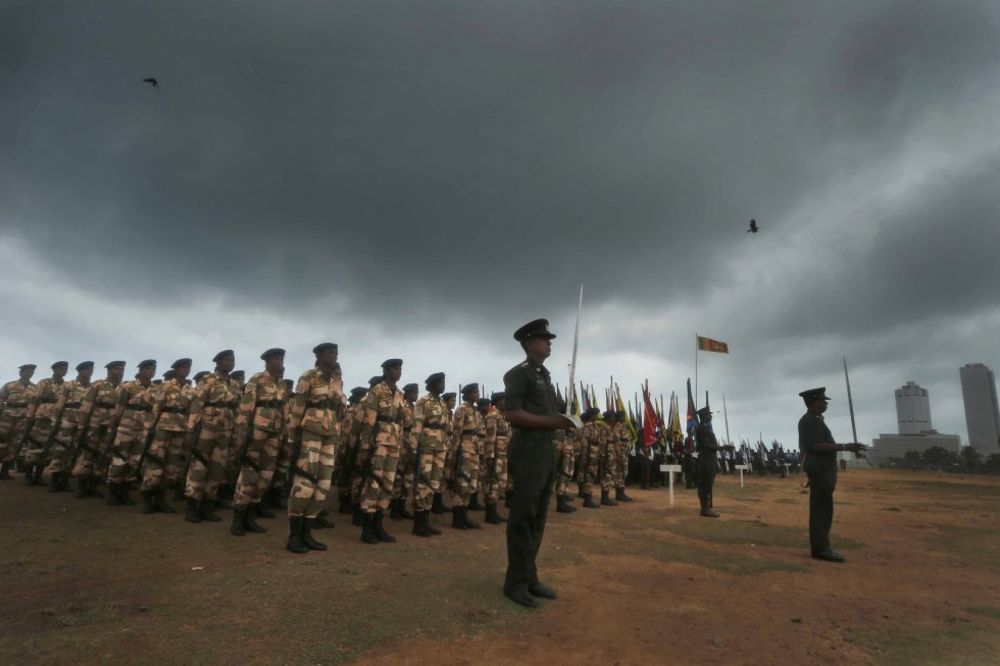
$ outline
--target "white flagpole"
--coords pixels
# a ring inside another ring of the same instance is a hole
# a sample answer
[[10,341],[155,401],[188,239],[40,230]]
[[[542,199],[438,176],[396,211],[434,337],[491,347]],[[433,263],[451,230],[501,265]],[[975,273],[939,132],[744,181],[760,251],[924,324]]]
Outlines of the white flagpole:
[[576,321],[569,374],[569,384],[572,388],[570,392],[575,393],[575,383],[577,355],[579,335],[583,296],[583,284],[581,284],[580,289]]

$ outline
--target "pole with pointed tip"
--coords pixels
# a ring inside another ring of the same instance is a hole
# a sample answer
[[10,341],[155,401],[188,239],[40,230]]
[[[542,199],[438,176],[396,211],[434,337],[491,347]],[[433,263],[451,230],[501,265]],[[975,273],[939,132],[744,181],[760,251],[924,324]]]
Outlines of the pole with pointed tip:
[[577,356],[580,324],[582,308],[583,294],[583,283],[580,288],[577,313],[574,336],[569,374],[569,386],[575,388],[575,383]]

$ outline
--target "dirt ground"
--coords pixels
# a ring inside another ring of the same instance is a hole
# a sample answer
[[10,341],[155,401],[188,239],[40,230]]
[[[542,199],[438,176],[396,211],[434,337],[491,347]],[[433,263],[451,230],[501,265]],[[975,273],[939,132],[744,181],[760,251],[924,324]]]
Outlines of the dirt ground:
[[698,518],[694,491],[678,490],[676,507],[669,509],[666,490],[629,490],[637,501],[625,506],[551,515],[540,560],[543,577],[560,595],[534,611],[515,606],[499,594],[505,558],[503,529],[490,526],[475,532],[454,531],[438,516],[445,535],[427,540],[409,535],[410,523],[386,522],[400,542],[367,547],[344,516],[335,516],[337,528],[316,533],[331,549],[298,557],[283,550],[286,522],[267,519],[268,534],[230,537],[227,523],[189,525],[177,515],[142,516],[136,507],[109,508],[99,502],[22,486],[19,480],[0,484],[0,663],[83,663],[314,664],[345,662],[435,664],[524,663],[625,664],[1000,664],[1000,478],[863,470],[840,475],[833,542],[850,560],[841,566],[809,559],[806,534],[807,500],[795,479],[750,477],[742,490],[736,477],[719,476],[716,492],[720,520]]

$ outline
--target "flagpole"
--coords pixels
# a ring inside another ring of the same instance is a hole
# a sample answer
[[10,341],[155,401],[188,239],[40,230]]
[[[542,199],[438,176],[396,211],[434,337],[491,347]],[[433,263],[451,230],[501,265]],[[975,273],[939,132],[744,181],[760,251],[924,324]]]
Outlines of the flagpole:
[[698,395],[698,334],[696,333],[695,358],[695,388],[694,395]]
[[580,322],[582,309],[583,291],[583,283],[580,287],[578,306],[572,351],[569,378],[569,385],[575,393],[575,378]]
[[728,416],[726,403],[726,399],[724,393],[722,395],[724,410],[724,416],[726,431],[726,435],[727,445],[731,445],[729,428],[728,421]]

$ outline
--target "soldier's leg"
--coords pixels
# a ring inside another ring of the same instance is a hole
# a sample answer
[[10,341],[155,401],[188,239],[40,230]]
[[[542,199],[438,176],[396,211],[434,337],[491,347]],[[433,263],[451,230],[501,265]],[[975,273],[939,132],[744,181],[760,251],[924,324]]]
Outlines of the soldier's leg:
[[247,447],[237,479],[232,506],[234,510],[244,510],[248,508],[253,500],[257,487],[261,480],[261,455],[264,442],[268,434],[254,427],[250,442]]
[[143,464],[141,490],[144,494],[160,490],[164,486],[166,475],[166,465],[170,433],[158,430],[155,434]]
[[251,504],[257,504],[261,503],[268,489],[272,486],[280,448],[280,439],[278,433],[262,433],[264,437],[260,447],[259,473],[258,481],[251,500]]
[[6,466],[13,460],[13,453],[11,444],[14,422],[12,418],[4,415],[0,415],[0,463],[5,464],[4,471],[6,473]]
[[195,441],[185,482],[185,496],[189,499],[201,502],[206,496],[205,491],[215,444],[215,434],[203,428],[199,431],[197,440]]
[[205,483],[204,495],[206,499],[214,501],[219,495],[219,489],[226,479],[227,463],[232,435],[230,430],[221,430],[216,432],[213,445],[211,450]]
[[187,458],[186,441],[186,432],[164,432],[165,442],[165,490],[173,487],[175,495],[173,499],[178,500],[183,499],[184,483],[184,467]]
[[833,487],[824,474],[809,474],[810,489],[809,510],[809,525],[810,545],[812,554],[816,555],[830,549],[830,534],[833,517]]
[[[434,472],[434,464],[436,452],[431,451],[422,452],[420,463],[420,467],[416,471],[416,479],[414,499],[414,510],[418,512],[429,512],[432,507],[434,489],[432,479]],[[440,485],[440,479],[438,479],[438,488]]]
[[382,492],[380,486],[385,477],[382,473],[388,454],[388,445],[380,442],[375,444],[370,463],[370,472],[367,479],[364,478],[361,495],[361,510],[366,514],[374,514],[379,508],[379,502]]
[[312,501],[305,514],[307,519],[315,518],[324,509],[332,484],[332,477],[336,453],[337,436],[321,437],[319,452],[319,462],[317,470],[317,479],[316,490],[313,496]]
[[[430,472],[427,478],[428,484],[431,494],[431,509],[433,512],[435,498],[440,498],[444,488],[444,473],[446,461],[446,451],[444,448],[430,452],[427,457],[430,459],[431,467]],[[440,499],[436,500],[440,503]]]
[[555,452],[552,446],[540,441],[519,441],[515,435],[508,450],[510,475],[513,483],[513,490],[507,533],[508,566],[503,591],[508,594],[539,583],[535,560],[543,537],[548,505],[555,479]]

